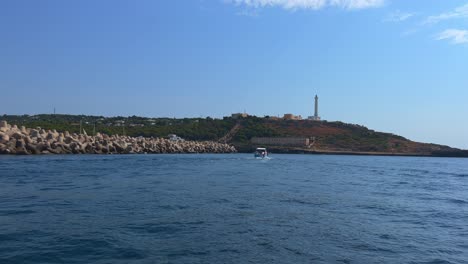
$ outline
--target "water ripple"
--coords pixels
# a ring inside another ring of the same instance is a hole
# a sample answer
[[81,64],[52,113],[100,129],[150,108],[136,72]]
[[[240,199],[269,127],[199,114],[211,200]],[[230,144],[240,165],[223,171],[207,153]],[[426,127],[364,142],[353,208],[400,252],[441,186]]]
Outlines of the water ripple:
[[468,229],[467,220],[468,191],[466,159],[395,157],[368,157],[317,155],[276,155],[267,162],[256,160],[248,154],[226,155],[166,155],[72,156],[0,157],[0,263],[259,263],[437,263],[464,264],[468,258]]

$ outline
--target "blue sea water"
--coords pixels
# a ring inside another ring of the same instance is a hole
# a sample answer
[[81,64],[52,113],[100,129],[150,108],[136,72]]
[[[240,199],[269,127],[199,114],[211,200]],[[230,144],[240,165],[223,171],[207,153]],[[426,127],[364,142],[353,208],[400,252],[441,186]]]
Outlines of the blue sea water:
[[228,154],[224,155],[93,155],[0,157],[0,263],[297,263],[468,263],[468,159],[395,157],[305,155],[273,155],[271,160],[257,160],[246,154]]

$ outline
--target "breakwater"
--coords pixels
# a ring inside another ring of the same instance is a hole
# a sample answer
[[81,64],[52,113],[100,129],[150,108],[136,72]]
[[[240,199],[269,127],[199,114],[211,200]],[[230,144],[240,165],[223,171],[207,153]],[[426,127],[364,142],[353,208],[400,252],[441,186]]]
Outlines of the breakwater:
[[160,138],[130,137],[131,136],[109,135],[97,133],[95,136],[65,132],[58,132],[55,130],[45,130],[40,128],[32,129],[9,124],[5,121],[0,121],[0,154],[24,155],[35,154],[132,154],[155,153],[232,153],[237,151],[234,147],[226,144],[208,141],[172,141],[168,139]]

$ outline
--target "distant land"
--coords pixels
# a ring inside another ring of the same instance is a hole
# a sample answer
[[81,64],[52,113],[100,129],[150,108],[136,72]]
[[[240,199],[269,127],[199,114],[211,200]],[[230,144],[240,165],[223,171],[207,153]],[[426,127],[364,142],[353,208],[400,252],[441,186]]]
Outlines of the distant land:
[[134,137],[166,137],[171,133],[188,140],[201,141],[207,140],[223,142],[235,146],[239,152],[252,152],[256,147],[265,146],[274,153],[348,154],[361,155],[429,156],[448,157],[468,157],[468,151],[436,144],[414,142],[401,136],[372,130],[360,125],[336,122],[305,120],[288,120],[272,117],[238,116],[219,119],[209,118],[153,118],[133,116],[127,117],[118,116],[114,117],[51,114],[42,114],[38,115],[6,115],[0,116],[0,120],[5,120],[10,124],[32,128],[39,127],[46,129],[76,133],[80,133],[80,128],[88,134],[101,133],[111,135],[126,135]]

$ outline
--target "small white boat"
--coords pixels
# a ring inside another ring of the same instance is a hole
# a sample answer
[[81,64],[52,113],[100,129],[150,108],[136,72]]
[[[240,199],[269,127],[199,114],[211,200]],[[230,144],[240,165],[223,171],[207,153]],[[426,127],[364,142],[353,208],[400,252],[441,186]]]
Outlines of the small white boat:
[[266,148],[257,148],[254,153],[255,158],[268,158],[268,152]]

